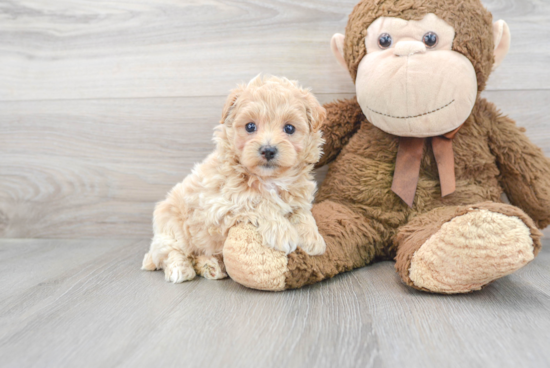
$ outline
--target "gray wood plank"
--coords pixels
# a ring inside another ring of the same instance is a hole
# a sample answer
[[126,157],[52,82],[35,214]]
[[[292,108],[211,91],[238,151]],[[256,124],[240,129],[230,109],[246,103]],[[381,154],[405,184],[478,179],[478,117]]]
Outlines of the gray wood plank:
[[[212,128],[218,123],[225,97],[189,98],[47,101],[23,102],[0,102],[0,230],[0,238],[68,238],[81,237],[94,238],[151,237],[151,216],[155,202],[162,199],[168,190],[190,172],[193,164],[202,160],[213,148],[211,141]],[[493,101],[527,129],[527,133],[550,157],[550,131],[547,119],[550,114],[550,91],[486,92],[487,98]],[[320,94],[319,99],[324,102],[352,95]],[[321,170],[318,177],[321,182],[325,172]]]
[[399,278],[389,264],[376,264],[371,268],[363,268],[356,274],[352,274],[364,288],[368,288],[368,297],[366,301],[370,310],[374,309],[373,318],[374,330],[378,338],[380,351],[388,367],[406,366],[411,367],[547,367],[550,359],[547,347],[550,342],[548,313],[550,309],[550,257],[547,241],[546,247],[535,261],[515,274],[496,281],[481,292],[466,295],[446,296],[418,292],[399,283]]
[[[348,16],[357,0],[250,1],[142,0],[138,1],[112,0],[58,0],[49,2],[30,0],[8,0],[0,3],[0,100],[84,99],[111,98],[210,96],[222,96],[238,82],[247,81],[259,72],[267,72],[300,80],[320,93],[354,93],[354,88],[347,73],[338,66],[329,49],[330,37],[337,32],[344,32]],[[495,19],[503,18],[508,21],[513,37],[511,53],[489,83],[489,90],[548,89],[550,84],[550,34],[547,30],[550,19],[550,2],[538,0],[485,0],[485,4],[494,12]]]
[[162,272],[139,271],[140,260],[148,245],[148,240],[3,240],[0,244],[0,354],[4,367],[53,367],[58,366],[99,367],[201,366],[210,367],[396,367],[543,367],[549,362],[550,294],[550,253],[548,243],[536,260],[515,274],[499,280],[480,292],[457,296],[432,295],[409,289],[400,282],[390,262],[379,263],[300,290],[278,293],[260,292],[244,288],[230,280],[212,281],[201,279],[178,285],[165,283]]

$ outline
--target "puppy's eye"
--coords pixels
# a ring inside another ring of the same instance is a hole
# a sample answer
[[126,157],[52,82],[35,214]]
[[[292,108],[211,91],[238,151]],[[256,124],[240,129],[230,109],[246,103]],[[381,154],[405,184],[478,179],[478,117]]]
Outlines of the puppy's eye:
[[383,33],[383,34],[379,36],[378,43],[380,48],[382,49],[386,49],[392,46],[392,41],[393,43],[392,37],[387,33]]
[[290,124],[286,124],[284,128],[285,133],[286,133],[290,135],[294,134],[295,130],[295,128],[294,126]]
[[423,37],[423,41],[428,48],[434,48],[438,43],[439,39],[436,33],[432,32],[427,32]]
[[256,129],[256,124],[251,122],[247,124],[246,123],[245,130],[250,133],[255,132],[257,128]]

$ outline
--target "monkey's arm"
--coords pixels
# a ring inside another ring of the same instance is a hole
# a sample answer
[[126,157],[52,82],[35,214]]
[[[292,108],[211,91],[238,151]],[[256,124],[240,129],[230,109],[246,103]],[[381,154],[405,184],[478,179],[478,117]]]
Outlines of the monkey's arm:
[[340,100],[323,105],[327,111],[327,117],[321,129],[323,133],[323,137],[325,141],[323,148],[323,154],[320,160],[315,167],[321,167],[331,162],[337,157],[341,150],[349,141],[352,136],[356,133],[360,126],[363,118],[362,110],[357,102],[356,98],[345,100]]
[[497,161],[500,171],[500,182],[511,203],[523,209],[535,222],[538,227],[542,229],[550,224],[550,159],[546,158],[541,149],[532,143],[524,133],[526,129],[517,127],[513,119],[498,114],[490,132],[489,143]]

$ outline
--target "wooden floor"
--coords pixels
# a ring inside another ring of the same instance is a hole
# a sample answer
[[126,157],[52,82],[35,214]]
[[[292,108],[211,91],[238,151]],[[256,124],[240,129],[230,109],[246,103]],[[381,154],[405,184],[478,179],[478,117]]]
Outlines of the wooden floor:
[[480,292],[456,296],[431,295],[413,290],[401,284],[391,262],[379,263],[300,290],[276,293],[246,289],[229,279],[218,281],[199,279],[177,285],[165,283],[162,272],[139,271],[141,258],[148,245],[148,240],[0,240],[0,366],[5,367],[266,367],[420,367],[548,367],[550,363],[550,250],[547,246],[536,260],[517,273],[499,280]]
[[[389,261],[367,267],[301,290],[270,294],[246,289],[229,280],[214,282],[202,279],[176,286],[164,282],[163,275],[138,270],[152,232],[151,219],[154,204],[212,150],[212,128],[217,125],[228,90],[262,72],[297,79],[323,102],[354,96],[354,85],[331,55],[329,44],[332,33],[344,32],[347,17],[358,0],[1,0],[0,5],[0,367],[290,367],[550,367],[550,242],[533,264],[477,293],[457,297],[423,294],[402,286]],[[528,130],[527,134],[550,157],[550,0],[482,0],[496,18],[508,21],[512,35],[511,52],[491,78],[483,95]]]

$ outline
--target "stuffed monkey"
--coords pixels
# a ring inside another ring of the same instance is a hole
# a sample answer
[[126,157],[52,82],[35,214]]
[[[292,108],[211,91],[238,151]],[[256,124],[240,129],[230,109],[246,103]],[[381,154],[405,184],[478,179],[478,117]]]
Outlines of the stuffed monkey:
[[[319,190],[312,212],[327,245],[326,254],[319,256],[309,256],[299,248],[295,253],[285,254],[262,246],[260,237],[250,225],[233,227],[225,244],[224,258],[228,273],[235,281],[252,288],[270,290],[298,288],[380,260],[396,260],[395,267],[403,282],[416,289],[438,293],[465,293],[480,289],[497,279],[514,272],[534,259],[541,247],[539,230],[550,224],[550,162],[511,119],[501,114],[493,104],[480,97],[492,70],[501,63],[509,48],[510,33],[505,21],[492,22],[492,16],[478,0],[363,0],[353,9],[344,35],[334,35],[331,46],[336,58],[349,72],[356,86],[356,98],[326,104],[328,116],[323,128],[324,154],[318,166],[330,164],[327,176]],[[510,204],[500,199],[505,192]]]

